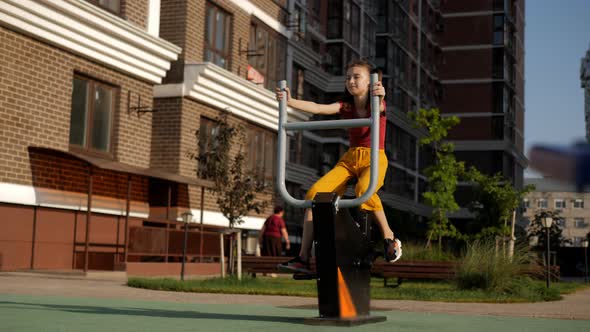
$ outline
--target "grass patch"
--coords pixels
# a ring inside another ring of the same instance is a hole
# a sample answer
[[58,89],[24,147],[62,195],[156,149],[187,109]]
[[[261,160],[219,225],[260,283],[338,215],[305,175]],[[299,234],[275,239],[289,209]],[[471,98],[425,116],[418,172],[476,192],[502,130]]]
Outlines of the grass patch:
[[[399,287],[383,287],[382,279],[374,278],[371,282],[371,298],[375,299],[410,300],[454,302],[485,302],[492,303],[533,302],[557,300],[561,298],[561,294],[567,294],[588,286],[582,283],[570,282],[553,283],[550,289],[545,289],[545,282],[524,278],[516,279],[502,291],[493,291],[478,289],[459,289],[455,283],[449,282],[428,282],[406,281]],[[191,280],[132,278],[128,282],[128,286],[149,289],[171,291],[210,293],[263,295],[278,295],[312,297],[317,296],[316,285],[315,281],[298,281],[285,277],[274,278],[260,277],[256,278],[246,277],[240,281],[234,278],[217,278],[198,280]]]

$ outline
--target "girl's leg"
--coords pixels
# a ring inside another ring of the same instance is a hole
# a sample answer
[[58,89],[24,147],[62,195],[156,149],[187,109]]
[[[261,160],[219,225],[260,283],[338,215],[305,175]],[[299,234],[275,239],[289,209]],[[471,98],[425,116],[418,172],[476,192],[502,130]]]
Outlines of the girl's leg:
[[[378,224],[384,238],[385,239],[393,239],[393,234],[383,210],[382,202],[377,194],[377,192],[383,185],[388,166],[388,162],[384,151],[380,151],[379,156],[379,173],[377,179],[377,187],[374,194],[364,203],[361,205],[361,209],[367,211],[372,212]],[[357,184],[355,190],[357,197],[362,195],[368,188],[370,181],[370,169],[368,166],[370,163],[370,159],[369,150],[368,150],[360,156],[359,164],[365,165],[359,175]]]
[[[319,192],[335,192],[341,196],[345,191],[347,182],[353,175],[345,165],[340,161],[333,169],[318,180],[310,189],[307,193],[305,199],[308,200],[314,199],[315,195]],[[312,210],[308,208],[305,210],[303,226],[303,235],[301,249],[299,255],[303,261],[308,261],[311,254],[311,249],[313,241],[313,221]],[[341,161],[345,159],[343,155]]]
[[[364,203],[361,205],[361,209],[372,212],[378,224],[384,239],[387,240],[394,240],[394,234],[389,225],[385,214],[383,210],[382,202],[377,194],[377,192],[383,185],[388,165],[387,157],[382,149],[379,153],[379,173],[377,179],[377,187],[374,194]],[[357,184],[355,190],[357,197],[363,194],[368,188],[370,181],[370,170],[368,166],[370,163],[370,153],[366,151],[359,156],[359,164],[364,166],[359,175]]]
[[312,213],[312,209],[306,208],[304,213],[303,232],[301,248],[299,255],[304,261],[308,261],[309,259],[313,238],[313,232]]
[[[372,212],[381,230],[384,240],[383,244],[385,261],[392,263],[400,259],[402,255],[401,242],[399,239],[394,239],[394,234],[389,225],[386,217],[384,213],[381,201],[376,192],[371,198],[361,205],[362,209]],[[369,181],[369,172],[367,169],[359,178],[356,190],[358,195],[362,195],[368,187]],[[378,189],[383,183],[384,175],[379,175]]]
[[389,228],[388,222],[383,210],[379,210],[377,211],[373,211],[373,214],[378,224],[384,239],[389,239],[393,240],[394,236],[394,234],[390,227]]

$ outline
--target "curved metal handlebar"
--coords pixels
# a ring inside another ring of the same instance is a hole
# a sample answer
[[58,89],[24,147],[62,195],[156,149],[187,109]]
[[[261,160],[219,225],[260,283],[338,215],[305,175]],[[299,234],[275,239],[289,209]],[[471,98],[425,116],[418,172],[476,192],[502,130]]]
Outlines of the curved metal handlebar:
[[[360,205],[369,199],[374,193],[377,187],[379,142],[379,97],[371,95],[370,99],[371,107],[371,119],[335,120],[286,123],[287,115],[287,102],[286,97],[279,99],[279,113],[278,136],[277,153],[278,157],[277,170],[277,188],[282,197],[287,203],[298,207],[307,208],[312,207],[312,201],[296,199],[289,194],[286,189],[285,178],[286,154],[286,130],[301,130],[342,128],[363,127],[369,126],[371,130],[370,174],[370,182],[368,187],[364,194],[354,199],[341,199],[336,202],[337,206],[343,208],[354,207]],[[371,87],[377,82],[378,78],[377,74],[371,74],[370,81]],[[284,91],[286,87],[286,81],[283,80],[279,82],[279,90]]]

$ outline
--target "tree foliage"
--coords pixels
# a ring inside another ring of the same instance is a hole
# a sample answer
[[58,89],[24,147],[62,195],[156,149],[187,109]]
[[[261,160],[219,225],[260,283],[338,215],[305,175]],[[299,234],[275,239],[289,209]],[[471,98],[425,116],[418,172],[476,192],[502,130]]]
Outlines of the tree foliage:
[[484,175],[472,166],[465,174],[466,179],[474,183],[474,193],[472,202],[468,206],[469,210],[475,215],[475,220],[467,226],[468,231],[472,237],[479,238],[486,238],[498,236],[508,236],[511,232],[511,228],[509,224],[513,213],[522,201],[525,195],[534,189],[534,186],[530,185],[522,189],[517,189],[499,173],[492,176]]
[[[221,212],[228,220],[231,228],[244,222],[244,218],[251,210],[260,214],[269,202],[257,200],[256,195],[269,187],[260,177],[247,170],[245,166],[245,156],[243,152],[243,143],[246,141],[243,126],[229,124],[227,112],[221,112],[215,120],[215,124],[205,132],[200,130],[196,132],[199,143],[199,152],[190,156],[198,162],[197,173],[199,177],[213,181],[216,186],[210,190],[218,195],[216,202]],[[231,154],[233,145],[237,143],[237,151],[232,158]]]
[[434,164],[425,169],[429,190],[422,194],[426,201],[433,209],[428,228],[428,247],[432,238],[437,238],[440,246],[443,237],[460,238],[461,234],[448,219],[448,213],[456,211],[460,208],[454,197],[459,176],[464,172],[464,164],[456,160],[454,154],[454,144],[441,142],[448,134],[448,130],[460,122],[458,117],[441,117],[438,109],[434,108],[429,110],[423,109],[408,114],[414,123],[414,127],[427,130],[427,135],[419,140],[419,145],[432,145],[434,152]]
[[547,247],[546,244],[546,230],[543,225],[542,221],[545,217],[549,217],[553,219],[553,223],[549,230],[550,244],[550,250],[556,250],[564,244],[572,242],[569,240],[564,238],[562,232],[562,228],[557,221],[562,219],[559,210],[538,210],[535,214],[528,227],[528,239],[531,240],[534,236],[537,240],[537,244],[533,247],[536,249],[545,251]]

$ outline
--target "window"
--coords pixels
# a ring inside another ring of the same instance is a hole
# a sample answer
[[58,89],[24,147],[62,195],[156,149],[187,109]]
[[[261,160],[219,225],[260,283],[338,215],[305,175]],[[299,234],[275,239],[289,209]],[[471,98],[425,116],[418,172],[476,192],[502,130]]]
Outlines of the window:
[[341,75],[345,75],[346,72],[345,67],[350,61],[358,57],[357,53],[345,43],[332,43],[327,46],[327,51],[328,55],[327,60],[323,61],[326,66],[326,71],[331,74],[337,76]]
[[523,199],[522,206],[523,208],[523,212],[526,212],[529,207],[530,209],[530,203],[528,199]]
[[249,145],[248,147],[247,160],[248,169],[256,175],[269,181],[273,180],[276,162],[276,135],[257,127],[252,126],[248,128],[247,133]]
[[[208,167],[207,159],[210,154],[215,147],[216,141],[217,143],[216,137],[218,133],[218,127],[216,122],[204,117],[200,117],[199,138],[199,155],[198,176],[202,178],[208,178],[210,174],[213,174],[211,170]],[[209,165],[209,167],[214,167],[214,165]]]
[[257,20],[253,20],[250,27],[249,44],[249,50],[255,50],[256,52],[248,57],[248,63],[264,77],[264,86],[270,90],[274,90],[277,80],[285,78],[286,70],[286,39],[282,37],[273,30]]
[[562,227],[562,228],[566,227],[566,219],[564,218],[559,218],[555,220],[557,226]]
[[[505,58],[504,50],[501,48],[494,48],[492,51],[492,74],[493,78],[497,78],[499,79],[504,78]],[[494,87],[496,89],[503,89],[503,84],[495,84]],[[498,92],[494,91],[495,95],[501,95],[502,90]]]
[[566,208],[566,203],[564,199],[555,199],[554,203],[555,209],[562,209]]
[[582,237],[573,237],[573,241],[572,246],[575,247],[582,247],[582,242],[584,238]]
[[231,25],[230,15],[211,4],[207,2],[205,45],[204,61],[210,61],[223,68],[228,68],[229,56],[230,34]]
[[288,136],[288,162],[299,164],[301,163],[301,132],[297,132],[292,135]]
[[537,203],[537,207],[540,208],[546,208],[548,207],[547,200],[545,199],[538,199]]
[[121,12],[121,0],[86,0],[91,3],[112,13],[119,15]]
[[388,32],[389,20],[389,5],[388,7],[389,1],[387,0],[378,0],[375,6],[376,6],[377,18],[377,31],[381,33],[383,33]]
[[111,150],[112,123],[113,113],[115,106],[115,97],[116,89],[108,85],[86,78],[75,76],[73,81],[72,100],[72,109],[70,121],[70,129],[69,142],[72,147],[80,148],[95,152],[110,154]]
[[495,45],[503,45],[504,43],[504,15],[494,15],[494,19],[493,17],[494,22],[493,43]]
[[328,39],[336,39],[343,38],[342,33],[342,28],[343,4],[342,0],[330,0],[327,7],[331,9],[328,11],[327,34]]
[[319,170],[320,166],[320,158],[317,157],[321,152],[321,146],[315,141],[304,136],[302,140],[302,163],[303,165],[316,170]]
[[574,218],[574,222],[573,226],[576,228],[585,228],[586,226],[586,222],[585,224],[584,218]]
[[291,87],[291,93],[294,98],[299,99],[304,99],[304,91],[305,73],[304,68],[293,62],[292,76]]
[[376,49],[376,56],[375,63],[377,67],[382,69],[385,72],[387,72],[388,54],[388,39],[384,38],[377,38]]
[[306,18],[305,10],[300,6],[296,4],[292,16],[292,18],[289,23],[290,24],[294,25],[295,30],[294,31],[295,33],[293,34],[294,40],[298,41],[305,42]]
[[575,199],[573,206],[574,208],[578,208],[583,209],[584,207],[584,200],[582,199]]

